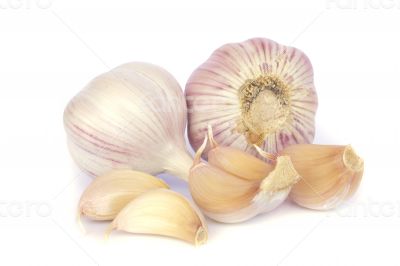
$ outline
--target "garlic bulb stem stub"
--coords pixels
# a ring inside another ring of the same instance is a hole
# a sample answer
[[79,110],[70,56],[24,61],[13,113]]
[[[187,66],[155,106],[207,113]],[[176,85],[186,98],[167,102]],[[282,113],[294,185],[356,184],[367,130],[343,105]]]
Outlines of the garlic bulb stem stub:
[[68,144],[71,155],[77,164],[84,170],[94,176],[102,175],[113,169],[131,169],[152,174],[156,174],[166,171],[183,179],[187,179],[192,160],[186,149],[184,138],[184,134],[186,123],[186,103],[180,86],[170,73],[159,67],[151,64],[134,62],[122,65],[93,79],[83,90],[70,101],[64,112],[64,123],[68,138]]

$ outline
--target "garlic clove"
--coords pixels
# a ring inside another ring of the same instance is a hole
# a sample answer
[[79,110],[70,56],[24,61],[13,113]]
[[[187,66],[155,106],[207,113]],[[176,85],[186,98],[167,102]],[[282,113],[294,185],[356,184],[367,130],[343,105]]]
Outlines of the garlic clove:
[[263,161],[249,154],[237,149],[230,147],[218,147],[213,149],[208,152],[208,160],[209,164],[225,171],[231,174],[235,174],[235,175],[244,179],[253,180],[259,180],[265,177],[274,167],[274,166]]
[[[215,139],[223,146],[229,146],[240,149],[249,153],[259,156],[252,146],[256,144],[266,151],[275,153],[290,145],[300,143],[311,143],[315,133],[314,118],[317,108],[317,96],[314,86],[312,66],[307,56],[301,51],[295,48],[282,45],[270,40],[262,38],[255,38],[239,43],[230,43],[219,48],[211,55],[209,59],[193,72],[186,85],[185,91],[188,109],[188,134],[191,145],[196,151],[201,144],[203,136],[208,124],[213,125]],[[207,157],[207,152],[202,156]]]
[[193,168],[189,178],[190,190],[193,198],[197,204],[199,206],[205,211],[209,213],[218,212],[216,213],[227,212],[231,212],[247,206],[251,201],[253,199],[259,188],[261,181],[251,181],[243,179],[225,172],[215,167],[201,163]]
[[198,159],[206,145],[207,137],[200,148],[196,153],[195,160],[189,175],[189,184],[191,195],[196,203],[208,217],[220,222],[231,223],[239,222],[247,220],[261,213],[270,211],[280,205],[287,197],[293,184],[297,182],[299,176],[295,170],[288,156],[281,156],[277,158],[276,164],[270,172],[262,179],[256,180],[248,178],[242,178],[227,172],[214,166],[199,161]]
[[106,237],[114,230],[119,230],[132,233],[145,234],[151,234],[167,236],[177,238],[198,245],[205,243],[208,237],[207,227],[204,218],[199,210],[184,197],[178,193],[167,189],[157,189],[148,192],[140,196],[125,206],[114,220],[106,233]]
[[274,166],[263,161],[241,150],[230,147],[225,147],[218,145],[216,141],[214,140],[211,125],[208,128],[208,139],[211,144],[211,148],[208,152],[208,162],[209,164],[226,172],[248,180],[258,180],[263,179],[266,175],[273,170]]
[[291,199],[299,205],[310,209],[325,210],[334,208],[353,195],[356,191],[361,181],[363,173],[364,165],[363,159],[359,157],[351,146],[316,145],[310,144],[305,144],[301,145],[295,145],[288,147],[281,152],[290,156],[296,169],[302,178],[292,189],[290,195]]
[[167,184],[160,179],[145,173],[129,170],[116,170],[102,176],[95,178],[82,195],[80,200],[78,209],[79,217],[82,215],[86,216],[94,220],[110,220],[114,219],[121,209],[133,199],[146,192],[153,189],[164,188],[169,188]]

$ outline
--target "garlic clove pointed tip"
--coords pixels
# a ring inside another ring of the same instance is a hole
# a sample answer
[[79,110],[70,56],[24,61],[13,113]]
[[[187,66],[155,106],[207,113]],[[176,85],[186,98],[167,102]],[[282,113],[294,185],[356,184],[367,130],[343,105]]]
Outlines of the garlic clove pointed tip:
[[266,152],[259,147],[258,145],[254,144],[253,145],[253,146],[260,155],[264,158],[272,161],[276,161],[277,157],[277,156],[271,153]]
[[208,141],[207,135],[205,135],[204,140],[202,144],[196,152],[194,157],[193,162],[191,169],[191,170],[197,165],[201,162],[201,157],[207,145],[207,141]]
[[211,148],[212,149],[218,147],[218,143],[215,141],[212,128],[211,124],[208,124],[207,129],[207,133]]

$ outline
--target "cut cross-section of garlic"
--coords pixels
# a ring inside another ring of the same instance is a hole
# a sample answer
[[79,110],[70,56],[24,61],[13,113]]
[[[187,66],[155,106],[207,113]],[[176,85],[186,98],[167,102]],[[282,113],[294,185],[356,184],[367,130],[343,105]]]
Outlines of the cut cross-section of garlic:
[[167,189],[157,189],[148,192],[138,197],[127,205],[118,215],[114,220],[106,233],[106,237],[114,230],[119,230],[132,233],[145,234],[151,234],[167,236],[177,238],[198,245],[205,243],[208,237],[207,227],[203,216],[196,206],[188,201],[185,197],[178,193]]
[[114,219],[121,209],[133,199],[146,192],[153,189],[164,188],[168,188],[168,185],[160,179],[148,174],[130,170],[114,170],[102,176],[95,178],[82,195],[79,204],[79,208],[78,212],[79,216],[84,215],[94,220],[110,220]]
[[[313,71],[310,61],[304,53],[295,48],[281,45],[271,40],[260,38],[254,38],[241,43],[232,43],[224,45],[215,51],[206,62],[194,71],[187,83],[185,91],[188,108],[188,132],[190,143],[195,150],[199,149],[208,124],[212,124],[214,131],[214,138],[223,146],[231,146],[259,156],[253,147],[254,143],[270,153],[275,153],[292,144],[301,143],[311,143],[314,137],[314,118],[317,107],[317,98],[313,81]],[[203,156],[207,155],[208,147]]]
[[364,163],[363,159],[359,157],[351,146],[318,145],[308,144],[294,145],[286,148],[280,153],[290,156],[297,171],[299,172],[301,179],[292,189],[290,196],[293,201],[302,206],[311,209],[324,210],[334,208],[354,194],[358,187],[362,178],[364,167]]
[[[200,162],[200,157],[207,143],[206,137],[203,144],[196,153],[193,166],[190,172],[189,179],[189,186],[193,199],[207,216],[217,221],[228,223],[233,223],[247,220],[261,213],[267,212],[279,206],[287,197],[293,184],[297,182],[299,176],[295,170],[288,156],[279,156],[276,160],[276,164],[272,166],[267,166],[263,169],[260,163],[267,164],[254,157],[239,150],[223,149],[214,154],[212,158],[213,163]],[[239,164],[247,170],[241,170],[235,175],[237,168],[234,164]],[[240,177],[244,172],[248,176]],[[265,175],[260,175],[265,171]],[[254,173],[252,171],[254,165]]]

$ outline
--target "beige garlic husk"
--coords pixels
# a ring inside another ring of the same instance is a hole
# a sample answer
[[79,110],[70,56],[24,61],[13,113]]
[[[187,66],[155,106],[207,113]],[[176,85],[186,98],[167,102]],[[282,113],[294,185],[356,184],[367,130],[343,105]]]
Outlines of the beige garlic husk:
[[205,243],[208,237],[207,225],[202,214],[195,205],[188,201],[185,197],[174,191],[163,189],[156,189],[143,194],[126,205],[114,220],[110,226],[106,233],[106,238],[114,230],[119,230],[132,233],[143,234],[152,234],[173,237],[198,245]]
[[317,107],[317,95],[314,87],[312,66],[307,56],[301,51],[295,48],[281,45],[271,40],[260,38],[254,38],[244,42],[227,44],[214,51],[210,58],[193,72],[186,85],[185,91],[188,108],[188,134],[191,145],[196,150],[200,147],[208,124],[212,124],[214,131],[214,139],[223,146],[230,146],[258,156],[253,144],[270,153],[275,153],[290,145],[300,143],[312,143],[315,134],[314,118]]
[[297,204],[307,208],[319,210],[325,210],[335,208],[353,195],[359,186],[363,175],[364,167],[364,162],[362,158],[358,156],[354,149],[349,145],[345,146],[335,145],[326,145],[304,144],[302,145],[295,145],[288,147],[281,152],[281,154],[290,156],[295,167],[301,177],[300,181],[294,185],[290,194],[290,198]]
[[135,198],[148,191],[160,188],[169,188],[165,182],[158,178],[148,174],[136,171],[128,170],[115,170],[103,175],[95,178],[83,193],[80,199],[78,210],[78,218],[83,215],[95,220],[113,220],[122,209],[122,208]]
[[295,170],[288,156],[279,156],[274,165],[269,164],[251,155],[237,149],[219,146],[212,137],[212,132],[210,135],[211,148],[208,156],[209,160],[208,164],[200,160],[201,155],[205,148],[207,143],[206,137],[202,145],[196,153],[193,165],[190,172],[189,181],[190,192],[195,202],[207,216],[217,221],[228,223],[233,223],[245,221],[259,214],[273,210],[283,202],[287,197],[291,188],[298,180],[299,176]]
[[64,113],[64,123],[68,138],[69,150],[76,163],[84,170],[94,176],[102,175],[113,169],[134,169],[138,171],[154,174],[166,171],[183,179],[187,179],[192,160],[185,147],[184,134],[186,123],[186,104],[181,88],[172,75],[160,67],[146,63],[133,62],[122,65],[96,77],[78,94],[69,102]]

